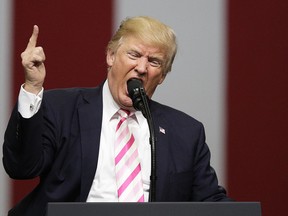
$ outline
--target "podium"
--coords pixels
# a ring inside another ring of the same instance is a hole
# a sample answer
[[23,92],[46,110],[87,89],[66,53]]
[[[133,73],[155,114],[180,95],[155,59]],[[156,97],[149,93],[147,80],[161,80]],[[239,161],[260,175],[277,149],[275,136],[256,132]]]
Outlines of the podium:
[[118,203],[106,202],[104,203],[48,203],[47,212],[47,216],[117,216],[261,216],[261,206],[259,202],[162,202],[140,203]]

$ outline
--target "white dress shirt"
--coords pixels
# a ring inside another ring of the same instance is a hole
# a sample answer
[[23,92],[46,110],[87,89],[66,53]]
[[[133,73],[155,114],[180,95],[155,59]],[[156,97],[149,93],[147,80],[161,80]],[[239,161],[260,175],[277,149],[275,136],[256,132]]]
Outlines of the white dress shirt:
[[43,90],[43,87],[42,89],[37,95],[26,91],[23,87],[23,85],[21,85],[20,91],[18,97],[18,110],[22,117],[25,118],[30,118],[35,114],[37,113],[40,107],[42,101],[44,88]]
[[[115,114],[119,111],[119,107],[114,100],[109,89],[107,79],[103,87],[103,113],[101,133],[99,153],[96,173],[86,202],[118,202],[116,179],[115,175],[114,152],[114,143],[116,126],[119,121],[119,116]],[[148,202],[150,181],[151,163],[151,150],[149,142],[149,130],[147,122],[145,118],[140,111],[136,111],[129,120],[129,127],[133,134],[138,145],[138,153],[139,153],[144,192],[144,198],[145,202]],[[18,99],[18,110],[24,118],[30,118],[39,110],[43,96],[43,90],[37,95],[29,93],[21,85],[21,87]]]

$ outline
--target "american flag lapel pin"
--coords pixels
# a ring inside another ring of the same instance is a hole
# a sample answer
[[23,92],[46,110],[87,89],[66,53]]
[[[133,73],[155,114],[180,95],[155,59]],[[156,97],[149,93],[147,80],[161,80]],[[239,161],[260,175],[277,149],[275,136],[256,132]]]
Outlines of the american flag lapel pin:
[[165,134],[165,129],[160,126],[159,127],[159,132]]

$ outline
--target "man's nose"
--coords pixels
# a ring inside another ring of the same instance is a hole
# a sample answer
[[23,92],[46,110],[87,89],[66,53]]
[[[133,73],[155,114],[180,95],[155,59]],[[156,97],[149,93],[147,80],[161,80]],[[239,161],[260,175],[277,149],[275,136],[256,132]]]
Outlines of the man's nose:
[[140,74],[142,74],[147,73],[148,67],[148,63],[149,65],[148,59],[144,57],[142,57],[138,59],[137,64],[135,68],[136,71]]

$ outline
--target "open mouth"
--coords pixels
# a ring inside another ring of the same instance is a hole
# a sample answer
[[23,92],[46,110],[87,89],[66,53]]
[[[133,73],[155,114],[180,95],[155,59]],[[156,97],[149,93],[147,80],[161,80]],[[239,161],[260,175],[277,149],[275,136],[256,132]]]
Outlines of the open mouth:
[[131,96],[131,93],[137,89],[141,88],[142,87],[143,89],[142,80],[134,78],[130,79],[127,81],[127,87],[129,95]]
[[142,84],[143,82],[141,79],[137,78],[131,78],[126,82],[128,83],[132,81],[138,82]]

